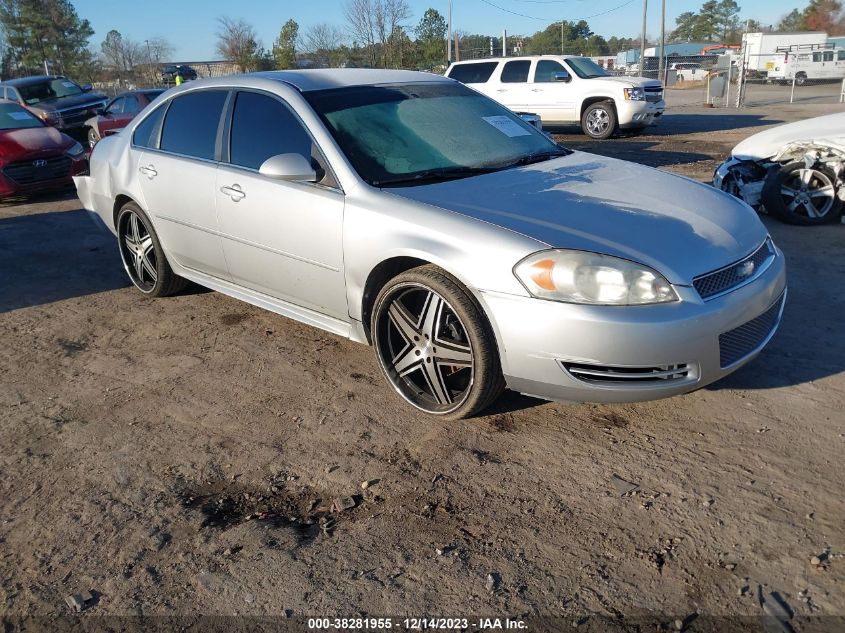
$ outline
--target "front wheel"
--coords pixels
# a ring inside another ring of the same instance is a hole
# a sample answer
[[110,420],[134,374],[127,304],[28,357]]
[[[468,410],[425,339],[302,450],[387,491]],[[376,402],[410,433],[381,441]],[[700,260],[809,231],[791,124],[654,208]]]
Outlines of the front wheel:
[[807,79],[807,75],[802,72],[798,72],[795,77],[795,81],[796,85],[802,86],[806,83]]
[[167,260],[157,236],[147,215],[133,202],[124,205],[119,212],[116,224],[121,258],[128,276],[137,289],[146,295],[154,297],[160,297],[172,295],[185,287],[187,281],[173,272]]
[[581,123],[583,132],[593,139],[602,140],[609,138],[616,131],[617,119],[615,109],[612,101],[607,100],[591,104],[583,111]]
[[827,167],[819,165],[808,168],[803,161],[797,161],[769,172],[762,192],[763,204],[768,212],[791,224],[810,225],[821,224],[834,221],[842,212],[843,202],[836,193],[836,174]]
[[494,401],[504,389],[504,381],[493,333],[482,312],[470,295],[455,280],[433,265],[426,265],[400,274],[385,285],[376,298],[371,323],[372,339],[380,366],[396,392],[409,404],[424,412],[450,420],[468,417],[482,410]]
[[95,128],[93,127],[88,129],[87,137],[89,148],[93,149],[96,144],[100,139],[100,136]]

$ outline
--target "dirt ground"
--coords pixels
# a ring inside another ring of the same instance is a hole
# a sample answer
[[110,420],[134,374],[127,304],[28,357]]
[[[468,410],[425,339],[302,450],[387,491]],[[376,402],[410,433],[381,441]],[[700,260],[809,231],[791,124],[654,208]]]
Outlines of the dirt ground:
[[[516,618],[532,630],[728,630],[787,630],[759,618],[787,605],[794,631],[845,631],[845,476],[845,336],[842,325],[845,224],[803,229],[764,220],[787,257],[790,293],[781,330],[760,358],[724,381],[686,396],[644,404],[609,406],[548,403],[509,393],[485,416],[455,424],[428,419],[401,405],[381,377],[372,350],[200,288],[164,300],[147,300],[129,288],[111,236],[99,234],[71,195],[3,205],[0,212],[0,610],[6,632],[84,623],[90,630],[122,630],[140,624],[187,630],[307,627],[307,617],[393,616],[396,629],[404,617],[468,617],[470,631],[481,628],[478,617]],[[705,181],[734,143],[770,124],[824,112],[782,107],[771,110],[669,112],[651,134],[594,144],[568,132],[558,138],[573,147],[634,160]],[[92,599],[75,621],[65,597],[87,591]],[[355,508],[333,513],[333,500],[352,496]],[[616,476],[639,487],[624,496]]]

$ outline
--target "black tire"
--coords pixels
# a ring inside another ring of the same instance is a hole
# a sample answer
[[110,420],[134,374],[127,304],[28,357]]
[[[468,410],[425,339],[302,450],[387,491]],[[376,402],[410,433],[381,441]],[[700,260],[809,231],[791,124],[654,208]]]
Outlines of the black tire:
[[96,144],[100,139],[100,136],[97,131],[95,127],[89,127],[86,135],[89,149],[93,149]]
[[617,118],[614,105],[612,100],[606,100],[590,104],[584,111],[581,118],[581,126],[584,133],[591,138],[599,140],[603,140],[610,137],[615,133],[617,125]]
[[[462,419],[478,413],[499,397],[505,387],[498,351],[492,329],[481,308],[459,282],[434,265],[425,265],[402,273],[390,280],[381,290],[375,300],[371,321],[371,334],[378,362],[389,383],[404,401],[419,410],[449,420]],[[458,365],[447,362],[469,353],[469,360]]]
[[795,76],[795,81],[796,85],[802,86],[806,83],[807,77],[806,73],[802,72],[798,72]]
[[785,165],[779,169],[773,169],[767,174],[762,193],[762,201],[766,210],[786,223],[800,225],[817,225],[832,222],[838,219],[842,212],[843,202],[837,194],[836,187],[837,179],[835,173],[825,166],[816,165],[808,170],[803,161],[797,161]]
[[175,274],[169,264],[151,222],[145,212],[135,202],[128,202],[119,211],[116,224],[120,254],[126,272],[134,286],[144,294],[151,297],[163,297],[172,295],[182,290],[187,284],[187,280]]

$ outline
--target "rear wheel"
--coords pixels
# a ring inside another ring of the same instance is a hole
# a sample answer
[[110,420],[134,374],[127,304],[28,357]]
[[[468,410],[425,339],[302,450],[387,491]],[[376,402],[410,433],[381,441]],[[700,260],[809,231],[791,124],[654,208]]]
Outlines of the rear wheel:
[[802,72],[798,72],[795,76],[795,83],[800,86],[804,85],[806,83],[807,77],[806,73]]
[[615,109],[613,102],[609,100],[605,100],[591,104],[583,112],[581,121],[582,129],[586,135],[592,138],[601,140],[609,138],[616,131],[617,119]]
[[148,217],[135,203],[129,202],[121,208],[116,223],[121,257],[126,271],[133,284],[144,294],[154,297],[161,297],[173,294],[183,289],[188,282],[173,272],[165,256],[160,243]]
[[401,274],[387,283],[376,298],[371,325],[372,338],[379,363],[386,377],[400,397],[413,406],[427,413],[448,419],[460,419],[477,413],[493,402],[504,390],[504,381],[493,333],[480,309],[465,289],[440,269],[432,265],[426,265]]
[[833,221],[841,215],[843,204],[836,191],[836,176],[833,171],[823,166],[814,166],[808,169],[803,161],[799,161],[787,164],[778,170],[771,171],[766,179],[762,194],[764,206],[768,212],[791,224],[810,225],[821,224]]

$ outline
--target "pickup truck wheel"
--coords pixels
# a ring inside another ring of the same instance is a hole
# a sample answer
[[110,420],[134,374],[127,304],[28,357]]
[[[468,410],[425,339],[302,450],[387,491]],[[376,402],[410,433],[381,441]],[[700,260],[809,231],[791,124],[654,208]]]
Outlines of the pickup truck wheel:
[[836,174],[826,166],[817,165],[808,169],[803,161],[797,161],[786,165],[779,169],[770,171],[766,179],[762,193],[763,203],[767,211],[787,223],[802,225],[813,225],[831,222],[841,215],[843,204],[836,191]]
[[100,139],[100,137],[97,131],[94,127],[90,127],[92,128],[88,128],[87,137],[88,144],[90,149],[93,149],[96,144]]
[[613,135],[616,130],[617,120],[615,109],[613,102],[609,100],[605,100],[591,104],[583,111],[581,122],[583,132],[591,138],[601,140],[606,139]]

